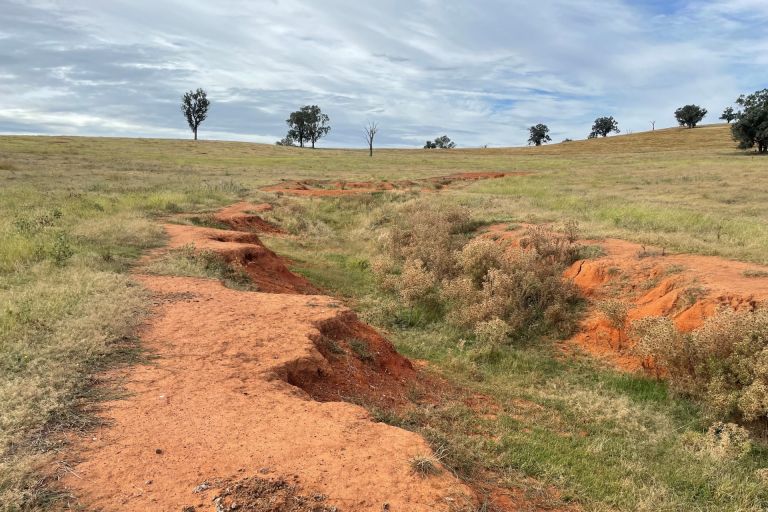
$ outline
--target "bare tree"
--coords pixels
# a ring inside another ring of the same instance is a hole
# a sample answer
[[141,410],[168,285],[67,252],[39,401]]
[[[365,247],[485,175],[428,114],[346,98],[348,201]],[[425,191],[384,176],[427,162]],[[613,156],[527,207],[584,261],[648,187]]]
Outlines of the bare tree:
[[369,147],[369,156],[372,157],[373,155],[373,143],[375,136],[378,132],[378,128],[377,123],[371,121],[364,129],[365,136]]
[[655,131],[655,125],[656,121],[651,121],[652,129],[652,131]]

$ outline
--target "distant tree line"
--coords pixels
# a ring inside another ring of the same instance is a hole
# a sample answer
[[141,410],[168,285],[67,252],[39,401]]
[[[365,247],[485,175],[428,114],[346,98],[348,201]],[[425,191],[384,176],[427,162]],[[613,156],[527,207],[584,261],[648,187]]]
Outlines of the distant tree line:
[[[739,111],[730,106],[725,108],[719,119],[731,124],[732,135],[742,149],[756,148],[758,153],[768,153],[768,88],[746,95],[741,95],[735,102]],[[306,105],[291,113],[286,121],[288,128],[286,136],[275,143],[281,146],[315,147],[316,143],[331,131],[330,118],[316,105]],[[210,105],[206,92],[201,88],[187,92],[182,96],[181,109],[195,140],[197,140],[199,127],[207,118]],[[709,113],[706,108],[690,103],[675,110],[674,115],[679,125],[693,130]],[[596,118],[588,138],[606,137],[612,133],[620,133],[618,122],[611,115]],[[540,146],[552,141],[549,127],[542,123],[529,127],[529,145]],[[457,146],[446,134],[425,142],[424,149],[451,149]],[[374,140],[379,131],[378,123],[370,122],[363,130],[370,157],[373,156]],[[655,121],[651,121],[652,127],[655,131]],[[562,142],[571,142],[570,138]]]

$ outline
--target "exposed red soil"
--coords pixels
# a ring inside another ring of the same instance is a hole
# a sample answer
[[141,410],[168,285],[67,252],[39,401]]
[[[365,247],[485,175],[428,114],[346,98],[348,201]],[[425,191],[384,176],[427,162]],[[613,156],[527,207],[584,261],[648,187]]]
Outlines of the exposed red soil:
[[[455,510],[456,503],[473,501],[474,492],[446,470],[426,478],[413,473],[409,459],[432,451],[420,435],[374,421],[363,407],[335,400],[346,398],[389,406],[405,403],[407,390],[417,382],[417,371],[384,338],[329,296],[305,294],[310,283],[288,271],[284,261],[260,244],[257,234],[168,224],[171,248],[192,243],[197,250],[213,250],[247,267],[262,291],[250,292],[232,290],[215,281],[185,277],[135,276],[155,297],[154,314],[141,331],[142,343],[156,358],[151,363],[108,375],[108,380],[125,378],[128,398],[106,403],[103,414],[108,426],[77,442],[80,461],[62,482],[77,498],[76,505],[108,511],[183,510],[212,510],[231,505],[230,495],[203,482],[230,482],[256,501],[253,484],[264,481],[292,483],[290,492],[298,496],[298,489],[323,497],[321,505],[345,511],[414,511]],[[267,498],[277,503],[282,487],[276,484]],[[266,510],[305,510],[280,507]],[[241,207],[228,214],[243,213]]]
[[[711,256],[684,254],[665,254],[662,249],[616,239],[587,240],[582,243],[600,246],[606,255],[597,258],[577,261],[566,270],[565,277],[573,280],[592,305],[589,313],[582,323],[580,331],[571,341],[591,354],[605,359],[622,369],[637,370],[652,363],[632,354],[633,340],[628,339],[626,331],[632,321],[647,317],[667,316],[673,319],[678,329],[685,332],[695,329],[721,308],[728,307],[738,310],[753,310],[768,297],[768,277],[745,277],[745,271],[768,271],[768,267]],[[629,307],[626,327],[621,330],[614,328],[594,306],[601,300],[616,299],[625,302]],[[491,234],[517,240],[522,234],[524,227],[511,231],[504,225],[490,227]]]
[[496,179],[508,176],[518,176],[532,174],[528,172],[465,172],[442,176],[412,180],[384,181],[343,181],[321,180],[286,180],[280,183],[263,188],[262,190],[283,193],[298,196],[323,197],[330,197],[387,191],[416,189],[421,190],[427,187],[440,188],[462,182],[489,179]]
[[224,223],[239,231],[251,231],[259,233],[276,234],[285,234],[283,230],[274,224],[261,218],[256,212],[271,211],[272,207],[269,203],[256,204],[245,202],[238,202],[221,210],[214,215],[214,219]]
[[174,224],[168,224],[164,226],[170,238],[168,247],[175,248],[192,244],[196,249],[216,252],[230,262],[240,265],[256,284],[260,291],[272,293],[292,293],[315,294],[320,292],[304,278],[289,271],[284,260],[263,245],[255,233],[243,232]]

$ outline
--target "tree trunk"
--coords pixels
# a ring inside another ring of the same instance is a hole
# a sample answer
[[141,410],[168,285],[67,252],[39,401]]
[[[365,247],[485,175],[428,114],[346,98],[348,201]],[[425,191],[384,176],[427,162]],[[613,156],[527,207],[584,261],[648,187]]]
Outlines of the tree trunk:
[[369,145],[369,157],[372,157],[373,155],[373,147],[372,143],[370,144]]
[[193,131],[194,135],[194,139],[196,142],[198,138],[197,133],[197,127],[195,127]]
[[311,142],[312,146],[311,144],[312,149],[315,149],[315,139],[312,139]]

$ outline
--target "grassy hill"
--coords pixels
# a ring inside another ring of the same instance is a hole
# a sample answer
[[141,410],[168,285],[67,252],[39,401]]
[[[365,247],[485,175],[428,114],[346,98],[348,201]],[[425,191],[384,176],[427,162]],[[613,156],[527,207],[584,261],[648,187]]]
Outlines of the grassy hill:
[[[531,174],[475,183],[441,193],[436,200],[467,204],[476,220],[491,222],[578,220],[587,236],[615,236],[676,250],[714,254],[768,264],[768,183],[763,177],[768,160],[738,151],[725,125],[672,129],[533,148],[432,150],[380,150],[370,159],[365,150],[313,150],[231,142],[22,136],[0,137],[0,454],[0,502],[10,509],[33,502],[45,508],[55,497],[38,475],[54,467],[59,443],[53,433],[68,430],[86,431],[93,424],[92,407],[101,396],[90,377],[97,370],[137,361],[142,354],[134,330],[148,307],[146,293],[131,280],[129,272],[142,251],[164,244],[160,220],[176,212],[205,212],[242,198],[270,198],[258,188],[284,179],[315,178],[374,180],[427,177],[462,171],[527,171]],[[533,494],[553,484],[563,491],[561,503],[574,500],[589,510],[760,510],[768,500],[764,484],[753,471],[768,465],[765,449],[759,448],[746,460],[725,462],[700,457],[686,449],[685,433],[705,429],[708,419],[694,404],[670,395],[663,383],[618,373],[584,361],[564,361],[550,341],[515,348],[494,359],[475,359],[457,350],[463,333],[416,322],[388,326],[391,335],[407,355],[430,360],[436,369],[467,389],[493,397],[504,406],[495,417],[480,417],[459,403],[426,416],[428,439],[449,446],[456,459],[503,482],[526,483]],[[283,219],[317,227],[301,240],[270,240],[269,245],[291,256],[301,270],[329,290],[339,293],[374,321],[382,300],[365,265],[371,257],[370,211],[386,211],[395,199],[385,194],[374,198],[281,200]],[[417,428],[414,418],[388,418],[407,428]],[[524,415],[515,410],[514,404],[528,404]]]

